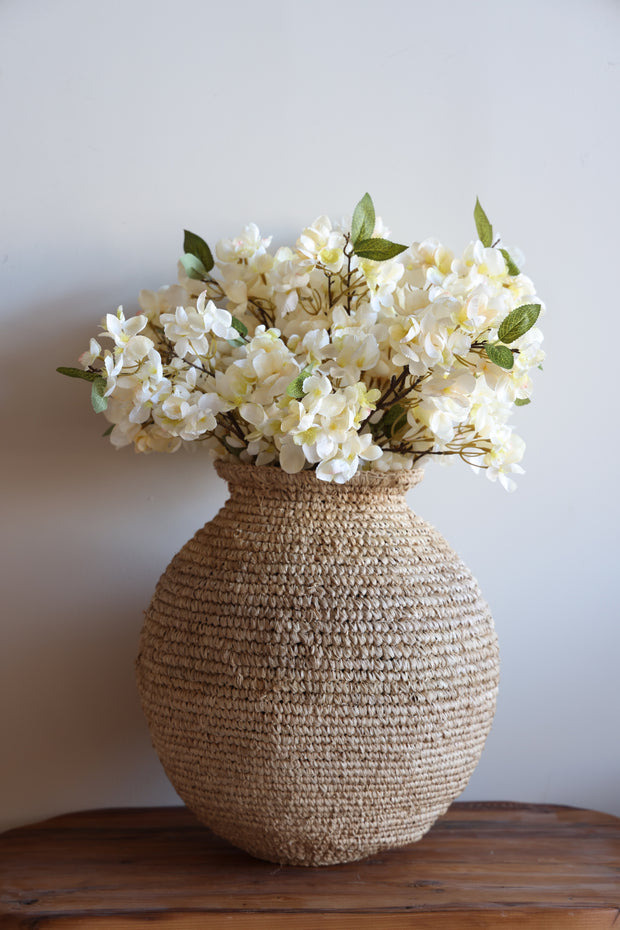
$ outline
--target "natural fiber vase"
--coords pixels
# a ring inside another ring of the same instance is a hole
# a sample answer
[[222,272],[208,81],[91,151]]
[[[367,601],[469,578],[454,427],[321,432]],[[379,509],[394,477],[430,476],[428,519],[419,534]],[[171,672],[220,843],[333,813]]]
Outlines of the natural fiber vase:
[[145,619],[137,667],[139,686],[154,745],[170,780],[185,803],[213,831],[256,856],[284,864],[319,865],[349,861],[419,839],[465,787],[479,759],[494,714],[498,680],[498,650],[491,617],[472,576],[441,536],[409,510],[404,493],[421,479],[421,471],[359,474],[343,486],[320,481],[311,470],[289,476],[277,468],[217,463],[217,472],[229,482],[231,496],[225,506],[175,557],[160,580]]

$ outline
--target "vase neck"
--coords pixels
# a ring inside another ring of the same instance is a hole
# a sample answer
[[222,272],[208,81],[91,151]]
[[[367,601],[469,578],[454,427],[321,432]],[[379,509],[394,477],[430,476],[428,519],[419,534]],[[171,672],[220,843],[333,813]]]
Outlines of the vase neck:
[[236,463],[219,460],[215,464],[218,474],[227,481],[232,496],[260,495],[267,499],[316,501],[318,499],[349,504],[370,498],[404,498],[406,492],[423,480],[423,470],[419,468],[404,471],[384,472],[373,471],[361,472],[343,484],[323,481],[317,478],[314,471],[307,470],[294,474],[287,474],[278,467]]

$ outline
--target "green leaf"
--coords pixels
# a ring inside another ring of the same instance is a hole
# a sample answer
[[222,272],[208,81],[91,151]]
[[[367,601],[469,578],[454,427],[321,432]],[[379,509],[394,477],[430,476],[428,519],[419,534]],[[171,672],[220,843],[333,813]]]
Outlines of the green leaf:
[[58,367],[56,370],[57,372],[72,378],[75,378],[87,381],[93,382],[100,377],[100,373],[95,371],[90,371],[76,368],[66,367]]
[[111,433],[114,427],[114,424],[110,424],[108,428],[106,429],[102,435],[102,437],[108,437]]
[[361,258],[377,261],[384,261],[392,258],[406,250],[408,246],[399,244],[380,238],[361,239],[354,247],[354,253]]
[[516,264],[511,257],[508,251],[502,248],[500,251],[506,262],[508,274],[512,276],[516,276],[520,274],[520,270]]
[[502,368],[508,370],[512,369],[514,362],[514,358],[510,349],[506,345],[486,343],[485,346],[485,350],[487,355],[492,362]]
[[515,400],[515,405],[520,407],[523,406],[527,405],[531,403],[530,399],[526,398],[519,398]]
[[406,422],[406,410],[402,404],[396,403],[386,411],[380,422],[383,431],[387,436],[397,432],[397,424],[400,429],[403,414]]
[[365,193],[363,197],[356,205],[352,220],[351,235],[351,240],[354,247],[360,240],[371,239],[375,226],[375,211],[372,199],[368,193]]
[[312,374],[312,369],[309,367],[303,369],[289,385],[286,390],[287,395],[295,399],[300,400],[305,396],[305,392],[303,388],[305,380]]
[[187,230],[184,230],[184,243],[183,247],[186,254],[190,254],[194,256],[200,261],[207,272],[211,271],[214,266],[214,260],[208,244],[199,236]]
[[208,273],[207,269],[201,260],[191,253],[186,253],[181,258],[181,262],[189,278],[197,280],[206,280],[208,277]]
[[498,330],[498,336],[501,341],[507,344],[510,344],[522,336],[533,327],[537,320],[542,307],[538,304],[524,304],[512,311],[503,321]]
[[405,413],[394,425],[392,432],[393,435],[397,435],[399,433],[407,426],[408,422],[407,414]]
[[490,247],[493,242],[493,228],[477,197],[474,213],[474,218],[479,239],[485,247]]
[[98,377],[93,381],[91,393],[91,401],[93,409],[95,413],[100,413],[107,409],[108,403],[107,397],[104,396],[107,386],[106,378]]
[[231,325],[243,338],[247,337],[248,333],[248,328],[244,323],[234,316],[232,316]]

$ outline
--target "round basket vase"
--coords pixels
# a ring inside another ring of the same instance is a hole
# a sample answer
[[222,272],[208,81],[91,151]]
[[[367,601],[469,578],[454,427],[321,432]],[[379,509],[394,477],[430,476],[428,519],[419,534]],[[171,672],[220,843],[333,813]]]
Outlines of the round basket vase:
[[290,476],[276,467],[217,463],[218,474],[229,482],[230,498],[217,515],[182,548],[161,577],[145,618],[137,664],[138,684],[153,743],[170,780],[185,804],[215,833],[256,856],[282,864],[325,865],[354,860],[420,839],[465,787],[479,759],[494,716],[499,674],[498,646],[490,613],[470,572],[437,531],[410,511],[404,494],[422,479],[421,470],[360,474],[342,485],[319,481],[311,470]]

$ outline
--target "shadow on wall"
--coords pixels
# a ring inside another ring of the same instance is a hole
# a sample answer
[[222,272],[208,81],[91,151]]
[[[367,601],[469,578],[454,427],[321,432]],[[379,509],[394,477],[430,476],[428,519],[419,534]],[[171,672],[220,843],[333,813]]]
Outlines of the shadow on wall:
[[138,456],[128,449],[116,452],[102,435],[108,423],[90,410],[88,385],[56,374],[57,365],[73,365],[98,328],[101,303],[90,294],[75,294],[45,306],[25,309],[14,323],[9,349],[5,341],[1,367],[7,383],[0,402],[6,444],[3,516],[3,612],[1,662],[2,745],[7,748],[0,792],[5,807],[0,813],[0,829],[63,811],[119,804],[179,803],[156,759],[140,708],[133,670],[143,613],[159,576],[174,553],[222,505],[227,492],[204,453]]
[[[166,779],[156,762],[140,707],[133,676],[133,655],[136,651],[135,629],[104,628],[102,616],[90,617],[80,636],[72,629],[59,630],[54,615],[49,618],[52,625],[46,636],[30,637],[22,642],[20,650],[12,652],[12,665],[5,677],[4,686],[11,695],[12,712],[3,742],[9,748],[2,797],[10,803],[3,827],[65,811],[116,804],[148,804],[153,791],[165,787]],[[179,802],[171,789],[169,803]]]

